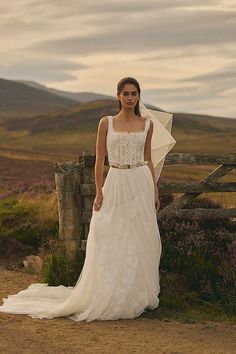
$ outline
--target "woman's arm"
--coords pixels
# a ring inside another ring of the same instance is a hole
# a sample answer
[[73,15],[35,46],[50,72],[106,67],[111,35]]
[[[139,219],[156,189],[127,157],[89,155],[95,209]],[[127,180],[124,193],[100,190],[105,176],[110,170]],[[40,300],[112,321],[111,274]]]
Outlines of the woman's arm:
[[153,177],[153,181],[155,190],[155,192],[158,196],[158,189],[156,184],[156,180],[154,168],[153,163],[151,157],[151,142],[153,131],[153,124],[152,120],[150,120],[150,124],[146,139],[144,151],[144,160],[149,162],[146,164],[148,165],[151,171]]
[[101,207],[103,199],[102,189],[103,181],[104,165],[106,150],[106,138],[108,126],[108,118],[106,117],[102,117],[99,122],[99,123],[97,131],[96,150],[95,174],[96,196],[93,205],[95,210],[99,210]]
[[154,167],[151,157],[151,140],[153,132],[153,124],[152,120],[150,120],[150,124],[146,139],[144,151],[144,157],[145,161],[148,161],[147,165],[148,165],[151,171],[153,177],[154,189],[155,190],[154,195],[154,199],[155,207],[157,211],[159,210],[160,206],[159,194],[156,182]]

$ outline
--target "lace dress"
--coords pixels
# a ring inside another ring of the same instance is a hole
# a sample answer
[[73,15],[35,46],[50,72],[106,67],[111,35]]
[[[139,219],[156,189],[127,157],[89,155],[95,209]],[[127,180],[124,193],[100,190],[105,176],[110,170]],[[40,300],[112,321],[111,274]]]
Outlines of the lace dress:
[[76,284],[74,287],[56,286],[50,286],[46,283],[35,283],[16,294],[3,298],[4,303],[0,308],[0,312],[24,314],[34,318],[44,318],[67,317],[75,321],[130,319],[137,317],[147,308],[153,309],[159,305],[159,264],[161,252],[161,243],[154,200],[154,185],[151,172],[144,160],[144,149],[147,133],[151,120],[146,118],[144,131],[138,132],[116,132],[113,128],[113,116],[108,116],[107,150],[109,163],[132,164],[139,162],[145,163],[141,166],[125,169],[110,167],[103,186],[103,202],[99,211],[92,210],[92,214],[87,241],[86,255],[84,265]]

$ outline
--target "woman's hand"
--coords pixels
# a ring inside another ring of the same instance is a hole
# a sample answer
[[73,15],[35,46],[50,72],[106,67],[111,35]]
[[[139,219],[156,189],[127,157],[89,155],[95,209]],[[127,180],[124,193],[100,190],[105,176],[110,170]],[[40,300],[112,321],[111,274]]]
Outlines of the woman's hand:
[[100,193],[99,191],[96,195],[95,199],[93,203],[94,210],[98,211],[101,208],[103,200],[103,195],[102,190]]
[[159,195],[158,191],[155,191],[155,199],[154,199],[156,211],[158,211],[160,207],[160,204]]

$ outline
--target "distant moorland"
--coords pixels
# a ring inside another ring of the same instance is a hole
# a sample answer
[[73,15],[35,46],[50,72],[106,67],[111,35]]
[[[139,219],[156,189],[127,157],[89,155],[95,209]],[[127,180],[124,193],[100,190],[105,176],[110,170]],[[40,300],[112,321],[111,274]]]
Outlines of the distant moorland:
[[[95,153],[96,135],[98,125],[100,118],[106,115],[114,115],[118,113],[118,104],[116,98],[106,96],[95,93],[82,92],[74,93],[56,90],[33,82],[0,79],[0,157],[5,158],[3,166],[10,165],[9,169],[14,173],[14,160],[21,160],[24,167],[27,160],[32,162],[35,170],[38,161],[52,164],[57,161],[78,161],[78,155],[85,151]],[[177,142],[171,152],[220,154],[218,153],[236,153],[235,139],[236,135],[236,119],[186,113],[173,113],[172,135]],[[180,165],[173,174],[173,168],[167,168],[163,169],[163,175],[170,180],[182,180],[187,178],[197,180],[212,170],[213,166],[200,166],[188,168]],[[235,180],[233,172],[228,176],[229,180]],[[154,110],[154,106],[146,105]],[[159,106],[156,110],[163,110]],[[16,165],[18,170],[20,162]]]

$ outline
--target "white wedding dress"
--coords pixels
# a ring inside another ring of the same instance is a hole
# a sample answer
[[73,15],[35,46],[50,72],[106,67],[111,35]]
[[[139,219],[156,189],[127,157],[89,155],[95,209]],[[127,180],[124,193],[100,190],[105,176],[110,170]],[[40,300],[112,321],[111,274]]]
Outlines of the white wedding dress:
[[[153,309],[159,305],[159,266],[161,251],[161,241],[157,222],[154,198],[154,186],[152,174],[146,163],[141,166],[125,169],[110,167],[103,186],[103,202],[99,211],[92,210],[92,214],[87,241],[86,255],[84,265],[75,287],[55,286],[50,286],[46,283],[38,283],[32,284],[26,289],[2,299],[4,303],[0,307],[0,312],[19,314],[26,314],[33,318],[44,318],[67,317],[75,321],[130,319],[137,317],[147,309]],[[113,128],[112,116],[108,116],[107,150],[109,163],[132,164],[139,162],[144,162],[144,147],[150,123],[150,118],[146,119],[144,132],[116,132]]]

